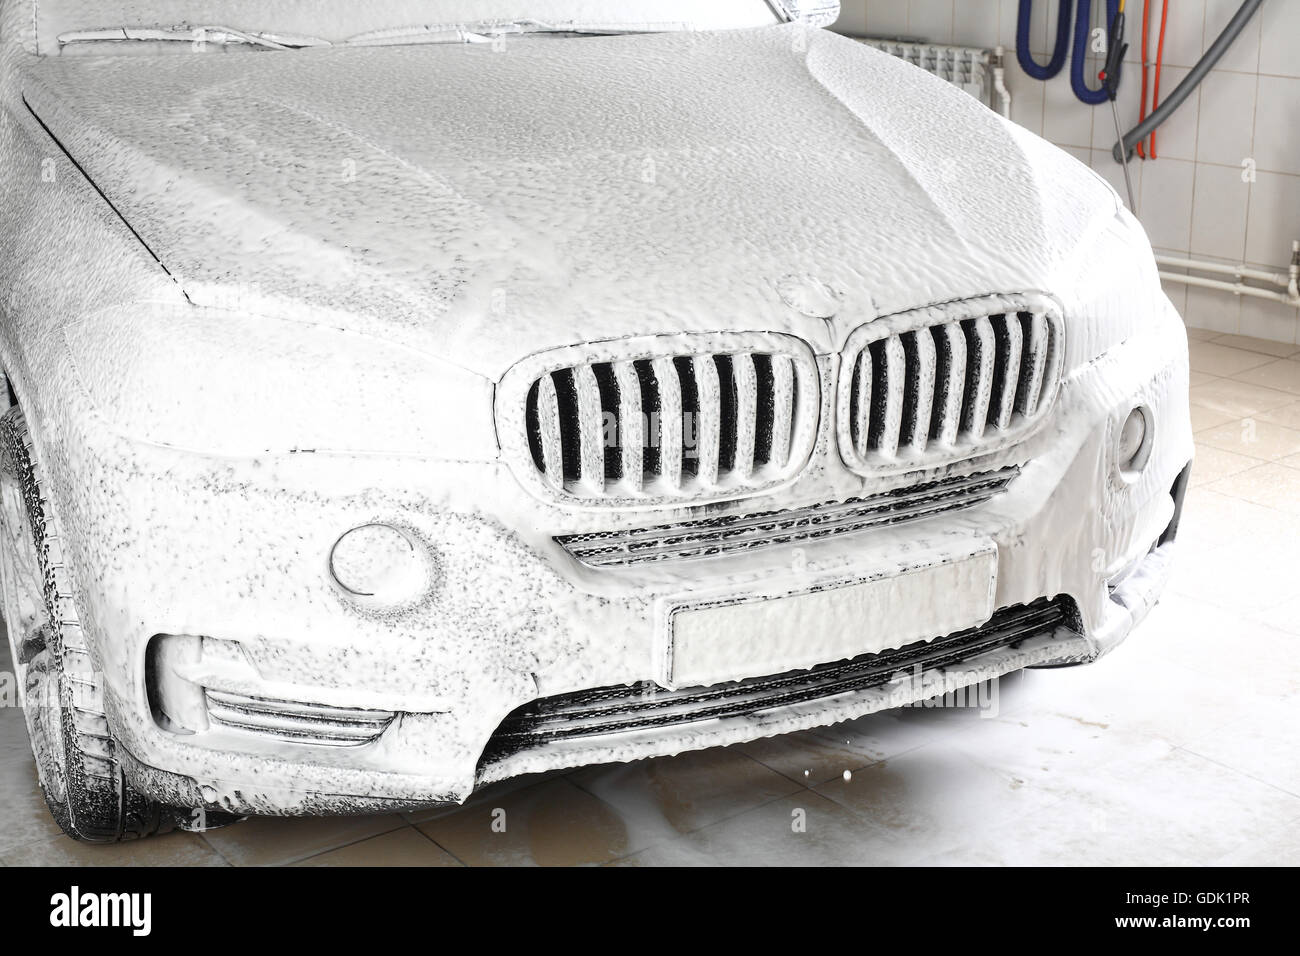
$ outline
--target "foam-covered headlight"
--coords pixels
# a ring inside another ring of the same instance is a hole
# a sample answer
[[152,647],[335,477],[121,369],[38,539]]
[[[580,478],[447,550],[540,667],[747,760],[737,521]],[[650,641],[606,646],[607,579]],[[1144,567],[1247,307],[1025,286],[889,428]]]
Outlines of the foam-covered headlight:
[[329,555],[329,570],[336,583],[349,595],[386,604],[401,604],[414,599],[426,589],[429,577],[428,565],[419,546],[401,530],[385,524],[369,524],[350,530],[338,539]]
[[496,456],[491,384],[487,380],[426,353],[362,333],[330,326],[171,303],[146,302],[114,308],[68,324],[62,331],[77,379],[110,427],[128,437],[187,451],[235,456],[301,451],[418,455],[444,460],[485,461]]
[[1059,271],[1047,279],[1046,288],[1061,301],[1065,318],[1066,340],[1065,370],[1068,375],[1086,366],[1115,347],[1133,339],[1141,331],[1165,326],[1170,336],[1181,334],[1181,323],[1164,296],[1151,247],[1139,223],[1126,213],[1119,213],[1091,234],[1091,238],[1063,262]]

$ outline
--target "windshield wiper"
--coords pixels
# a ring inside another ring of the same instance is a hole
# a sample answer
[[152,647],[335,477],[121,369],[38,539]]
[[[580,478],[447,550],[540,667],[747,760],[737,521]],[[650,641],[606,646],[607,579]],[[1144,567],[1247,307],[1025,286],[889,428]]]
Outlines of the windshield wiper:
[[242,44],[282,50],[331,45],[328,41],[313,37],[301,36],[282,36],[243,31],[223,26],[205,26],[193,27],[182,25],[169,28],[147,28],[125,27],[67,32],[59,35],[57,39],[60,46],[83,42],[145,41],[212,43],[219,45]]
[[[574,22],[549,23],[528,19],[513,20],[489,20],[466,23],[417,25],[359,34],[341,42],[344,46],[373,46],[434,43],[491,43],[505,37],[535,34],[604,35],[632,32],[628,27]],[[333,46],[330,41],[311,36],[294,36],[245,31],[223,26],[191,26],[182,24],[167,28],[124,27],[66,32],[57,37],[60,46],[76,43],[96,42],[149,41],[252,45],[278,50]],[[664,32],[682,28],[679,22],[639,25],[634,32]]]
[[627,31],[573,22],[559,23],[544,23],[539,20],[489,20],[464,23],[417,25],[356,35],[344,41],[347,46],[367,46],[431,43],[490,43],[500,38],[533,34],[607,34]]

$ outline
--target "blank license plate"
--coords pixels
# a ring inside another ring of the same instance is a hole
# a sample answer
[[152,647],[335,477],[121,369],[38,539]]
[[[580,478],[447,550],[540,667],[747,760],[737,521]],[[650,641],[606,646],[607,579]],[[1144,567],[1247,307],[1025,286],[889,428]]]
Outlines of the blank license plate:
[[996,546],[990,543],[979,552],[955,558],[947,557],[877,577],[796,593],[700,606],[680,606],[672,609],[667,677],[672,687],[696,686],[774,674],[895,648],[983,624],[993,614],[997,561]]

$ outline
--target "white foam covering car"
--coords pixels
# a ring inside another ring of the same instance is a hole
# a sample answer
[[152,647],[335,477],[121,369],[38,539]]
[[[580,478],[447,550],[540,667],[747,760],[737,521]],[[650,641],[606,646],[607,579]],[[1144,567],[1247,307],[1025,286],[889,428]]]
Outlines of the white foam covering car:
[[1156,601],[1169,561],[1191,457],[1186,334],[1161,288],[1146,235],[1113,190],[1077,161],[921,70],[826,30],[837,4],[756,0],[299,0],[0,0],[0,359],[8,383],[2,445],[3,611],[42,786],[59,824],[81,840],[109,841],[241,815],[381,812],[464,800],[477,786],[515,774],[676,753],[844,721],[1031,666],[1086,663],[1113,649]]

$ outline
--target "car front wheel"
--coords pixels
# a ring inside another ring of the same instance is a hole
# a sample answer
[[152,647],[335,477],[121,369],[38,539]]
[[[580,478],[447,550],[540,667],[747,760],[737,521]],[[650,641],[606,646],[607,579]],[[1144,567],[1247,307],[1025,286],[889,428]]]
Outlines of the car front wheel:
[[102,675],[97,672],[87,648],[73,598],[74,582],[62,558],[62,541],[51,502],[43,492],[40,472],[33,456],[28,426],[22,411],[13,406],[0,419],[0,599],[40,785],[53,816],[67,834],[85,842],[110,843],[172,830],[183,813],[148,799],[128,782],[116,757],[116,745],[103,710]]

